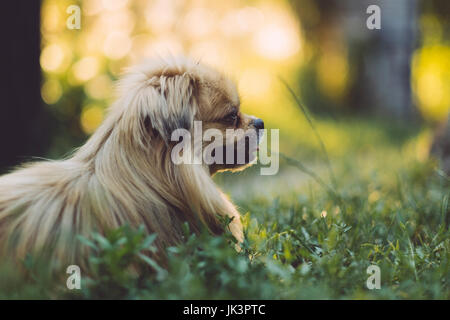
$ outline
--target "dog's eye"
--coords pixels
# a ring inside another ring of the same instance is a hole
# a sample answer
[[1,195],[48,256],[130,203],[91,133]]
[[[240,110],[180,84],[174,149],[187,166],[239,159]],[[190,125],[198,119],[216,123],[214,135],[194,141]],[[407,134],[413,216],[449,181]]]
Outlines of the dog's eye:
[[223,118],[223,121],[229,124],[234,124],[232,125],[236,124],[236,122],[238,118],[238,116],[237,112],[233,112],[229,114]]
[[239,117],[238,110],[237,108],[233,107],[228,114],[224,117],[223,116],[222,122],[226,123],[230,125],[236,125],[237,122]]

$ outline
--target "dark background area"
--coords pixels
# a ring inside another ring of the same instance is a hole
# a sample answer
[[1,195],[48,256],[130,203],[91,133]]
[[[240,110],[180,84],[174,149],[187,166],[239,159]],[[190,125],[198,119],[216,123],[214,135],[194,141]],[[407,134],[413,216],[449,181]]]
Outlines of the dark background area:
[[48,122],[49,116],[40,96],[41,74],[39,62],[40,50],[40,1],[17,0],[4,2],[2,6],[0,22],[0,36],[2,43],[2,50],[0,50],[0,56],[2,75],[2,83],[0,87],[0,94],[2,103],[0,121],[0,173],[28,159],[32,156],[44,156],[50,142]]

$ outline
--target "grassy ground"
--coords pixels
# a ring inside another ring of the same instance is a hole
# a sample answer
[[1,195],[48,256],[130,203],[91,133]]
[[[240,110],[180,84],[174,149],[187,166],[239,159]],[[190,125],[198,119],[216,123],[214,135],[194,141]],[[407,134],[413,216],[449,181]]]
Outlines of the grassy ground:
[[[97,273],[88,279],[83,277],[82,290],[75,293],[66,291],[64,280],[56,289],[39,274],[39,264],[28,261],[29,276],[25,282],[11,270],[0,272],[0,298],[39,297],[170,299],[242,299],[450,299],[449,178],[437,170],[434,162],[426,159],[426,132],[396,127],[392,124],[363,120],[317,121],[317,130],[323,138],[328,150],[336,184],[331,183],[329,170],[320,147],[307,125],[282,137],[281,151],[303,162],[281,160],[280,172],[274,176],[260,176],[258,165],[240,173],[218,175],[215,179],[240,208],[246,230],[246,240],[242,253],[236,253],[230,244],[230,235],[214,238],[206,234],[192,236],[186,227],[187,243],[170,251],[169,267],[165,271],[143,256],[152,240],[140,230],[118,229],[106,238],[98,236],[88,244],[97,248],[97,254],[93,257],[98,265]],[[367,269],[371,265],[378,265],[381,271],[381,289],[370,290],[366,287]],[[138,273],[127,271],[127,267],[137,261],[151,267],[149,271]],[[304,172],[304,165],[328,186],[321,186],[311,175]]]

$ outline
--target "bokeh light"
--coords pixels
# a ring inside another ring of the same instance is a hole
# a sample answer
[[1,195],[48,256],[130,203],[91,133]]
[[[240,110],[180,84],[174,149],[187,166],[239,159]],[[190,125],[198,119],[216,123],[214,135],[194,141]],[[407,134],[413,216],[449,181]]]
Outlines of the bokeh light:
[[319,86],[324,94],[333,99],[338,99],[342,97],[345,93],[347,87],[348,79],[348,65],[346,57],[338,51],[329,51],[321,56],[317,65],[318,76]]
[[87,134],[93,132],[103,117],[104,109],[112,100],[114,82],[127,67],[147,57],[185,54],[217,67],[236,79],[244,93],[245,103],[242,108],[253,110],[252,105],[266,101],[276,101],[280,91],[271,90],[277,75],[285,70],[297,70],[302,62],[300,58],[302,42],[299,26],[286,1],[256,1],[249,5],[246,1],[206,2],[199,0],[172,1],[110,0],[90,0],[78,1],[82,13],[81,30],[70,30],[65,27],[67,5],[74,4],[64,0],[45,0],[42,7],[42,42],[41,67],[45,73],[41,91],[43,100],[49,104],[59,104],[61,97],[81,87],[84,95],[76,96],[80,101],[72,101],[83,106],[79,121],[81,129]]
[[300,44],[297,33],[294,28],[284,24],[279,22],[271,23],[261,28],[254,36],[254,45],[257,51],[260,55],[269,59],[278,60],[282,60],[288,58],[298,52],[300,48]]
[[122,32],[114,32],[109,34],[106,39],[104,43],[104,47],[103,52],[108,58],[116,60],[125,57],[128,53],[131,48],[131,40],[128,35]]
[[[112,102],[114,81],[120,76],[125,68],[147,57],[186,54],[217,67],[235,79],[239,85],[243,99],[243,110],[269,117],[267,123],[293,131],[301,124],[293,116],[298,110],[286,96],[286,92],[279,83],[278,76],[283,75],[292,85],[298,81],[298,76],[305,66],[311,66],[315,77],[308,77],[307,81],[315,84],[318,89],[317,93],[331,101],[344,103],[353,82],[349,48],[342,39],[332,33],[330,37],[335,43],[325,43],[326,48],[306,39],[303,35],[308,30],[302,29],[299,18],[288,1],[264,0],[247,1],[235,0],[225,2],[194,0],[167,1],[163,0],[78,0],[82,14],[80,31],[66,29],[67,7],[73,3],[67,0],[44,0],[42,6],[42,49],[40,62],[44,75],[41,92],[44,103],[57,105],[66,101],[62,97],[76,91],[83,94],[71,96],[71,103],[80,106],[93,105],[102,108]],[[442,43],[443,27],[435,16],[426,14],[421,17],[420,24],[423,46],[416,51],[413,58],[411,82],[416,103],[425,118],[435,121],[445,118],[449,110],[450,101],[449,46]],[[307,1],[304,8],[311,23],[317,23],[321,18],[316,5]],[[78,119],[81,129],[86,133],[90,133],[96,121],[86,120],[92,118],[93,110]],[[285,107],[281,109],[277,107],[282,100]],[[54,110],[63,110],[66,106],[60,106]]]
[[81,82],[84,82],[94,77],[97,73],[99,68],[99,64],[96,57],[85,57],[75,63],[72,68],[75,78]]
[[45,103],[49,104],[53,104],[57,102],[60,98],[62,95],[62,88],[60,82],[56,79],[54,79],[50,78],[45,81],[42,86],[41,91],[41,95]]
[[47,46],[42,50],[40,62],[43,69],[48,72],[54,72],[59,70],[63,63],[65,54],[63,49],[61,45],[55,43]]
[[92,104],[84,107],[81,114],[81,124],[82,128],[85,132],[89,134],[95,131],[99,125],[100,125],[103,120],[104,115],[104,111],[102,107],[94,104]]
[[90,97],[94,99],[101,100],[106,100],[111,98],[113,84],[110,78],[106,74],[102,74],[87,82],[84,87],[86,94]]
[[450,108],[450,46],[435,45],[437,46],[426,46],[417,51],[413,58],[412,70],[413,74],[413,89],[418,102],[421,113],[426,117],[434,121],[438,121],[445,118],[449,112]]
[[259,69],[256,68],[252,69],[246,69],[242,74],[240,78],[239,84],[239,88],[243,91],[248,98],[253,99],[258,99],[258,97],[264,97],[265,92],[269,91],[271,88],[272,78],[269,72],[268,72],[263,69]]

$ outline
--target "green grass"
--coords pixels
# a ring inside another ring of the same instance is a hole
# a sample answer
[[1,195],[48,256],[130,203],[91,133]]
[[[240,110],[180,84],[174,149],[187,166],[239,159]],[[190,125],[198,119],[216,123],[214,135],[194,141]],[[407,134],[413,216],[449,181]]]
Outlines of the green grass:
[[[106,238],[96,235],[84,244],[97,248],[92,258],[97,267],[91,277],[83,276],[82,291],[72,292],[65,289],[65,277],[56,284],[40,276],[43,266],[27,261],[28,275],[26,281],[16,275],[12,268],[0,273],[0,298],[85,298],[165,299],[450,299],[449,178],[437,170],[433,160],[420,160],[425,132],[397,129],[389,124],[363,120],[349,120],[340,122],[320,121],[316,126],[328,150],[331,166],[336,180],[335,193],[329,192],[293,161],[281,160],[280,172],[275,176],[260,176],[257,165],[240,173],[218,175],[215,179],[239,207],[243,215],[246,237],[243,251],[238,253],[232,248],[230,234],[215,238],[207,234],[192,235],[186,225],[186,244],[169,249],[169,265],[163,269],[144,256],[146,250],[151,250],[152,239],[141,230],[132,230],[126,227],[111,232]],[[321,152],[321,147],[310,138],[307,143],[291,134],[291,141],[280,150],[298,159],[328,185],[332,187],[328,168]],[[371,265],[378,265],[381,270],[381,290],[370,290],[366,288],[367,268]],[[300,130],[303,138],[308,131],[307,127]],[[130,269],[132,265],[139,266],[138,271]],[[336,142],[336,136],[346,141]]]

